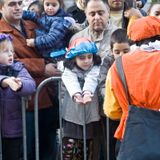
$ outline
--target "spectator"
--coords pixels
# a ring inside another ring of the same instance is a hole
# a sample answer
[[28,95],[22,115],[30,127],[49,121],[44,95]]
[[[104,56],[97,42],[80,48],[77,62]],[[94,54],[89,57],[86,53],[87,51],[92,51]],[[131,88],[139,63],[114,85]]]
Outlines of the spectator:
[[133,22],[137,19],[147,15],[145,11],[140,8],[137,8],[136,5],[136,1],[128,0],[126,0],[124,3],[124,18],[125,16],[124,21],[124,25],[123,23],[124,29],[125,27],[128,31],[128,29]]
[[38,14],[42,12],[43,8],[43,7],[39,1],[40,0],[36,0],[31,3],[30,4],[27,9],[28,10],[34,12]]
[[[2,15],[3,17],[0,21],[0,33],[10,33],[13,38],[13,45],[15,49],[15,59],[20,61],[24,63],[29,72],[36,82],[37,87],[46,77],[61,75],[60,71],[56,69],[55,64],[51,63],[46,64],[44,58],[38,54],[34,48],[28,47],[26,43],[26,39],[34,38],[35,34],[34,32],[36,25],[30,21],[26,21],[22,19],[23,7],[22,1],[18,0],[0,0],[0,6],[2,9]],[[39,129],[40,159],[44,160],[45,159],[49,160],[56,158],[56,130],[58,119],[58,106],[57,102],[58,100],[56,90],[48,84],[41,92],[39,96]],[[34,153],[35,153],[34,148],[34,110],[33,112],[34,104],[33,96],[28,108],[26,117],[27,129],[27,144],[28,160],[35,160]]]
[[14,61],[14,49],[12,43],[12,39],[10,35],[4,34],[0,34],[0,88],[1,86],[0,93],[0,103],[1,109],[0,107],[1,118],[2,148],[2,153],[3,159],[8,160],[20,160],[22,155],[21,151],[23,142],[22,139],[22,105],[21,100],[22,96],[28,96],[34,93],[36,86],[34,81],[27,71],[22,63],[17,61]]
[[85,10],[86,16],[88,22],[88,26],[83,30],[75,34],[71,39],[71,41],[76,38],[79,37],[85,37],[90,39],[95,42],[97,46],[99,49],[98,53],[102,59],[108,54],[109,54],[110,46],[109,47],[110,37],[112,33],[117,27],[109,23],[109,9],[107,3],[102,0],[90,0],[88,1],[87,1]]
[[154,16],[160,19],[160,4],[159,3],[156,3],[152,4],[149,10],[149,13],[147,13],[151,16]]
[[34,1],[36,0],[23,0],[23,10],[27,10],[28,6]]
[[123,12],[124,4],[124,0],[114,1],[116,0],[106,0],[110,9],[110,21],[116,26],[121,28],[123,25],[122,26],[123,20]]
[[85,7],[86,0],[75,0],[75,1],[74,5],[67,9],[67,13],[70,13],[74,19],[75,19],[76,23],[83,24],[85,22],[86,18],[84,11]]
[[[71,20],[74,24],[74,22],[73,18],[69,17],[67,13],[62,9],[61,4],[62,6],[61,0],[54,0],[53,2],[48,0],[43,0],[42,3],[44,10],[41,14],[38,14],[34,12],[24,11],[23,16],[24,19],[31,20],[38,24],[40,28],[36,29],[36,38],[27,39],[27,45],[30,47],[35,47],[39,52],[44,57],[49,59],[50,57],[51,52],[56,52],[54,51],[60,50],[65,50],[68,44],[68,40],[69,40],[72,34],[70,28],[73,24],[68,20]],[[64,51],[63,56],[64,56],[65,51]]]
[[[124,139],[124,133],[127,134],[125,131],[126,127],[125,128],[128,115],[128,104],[132,108],[139,106],[139,108],[146,108],[151,110],[155,110],[159,111],[160,102],[159,99],[159,77],[154,75],[159,75],[160,67],[159,68],[160,54],[159,50],[160,36],[160,20],[155,17],[144,17],[137,20],[130,26],[128,34],[130,39],[137,45],[137,49],[133,53],[124,55],[122,57],[122,63],[127,86],[128,90],[128,99],[122,84],[119,77],[115,63],[112,66],[107,76],[106,83],[105,97],[104,104],[104,108],[105,114],[109,117],[114,120],[119,120],[120,118],[120,123],[115,133],[115,137],[123,142],[128,142],[125,144],[131,144],[127,141],[131,140],[136,142],[136,146],[132,143],[132,147],[127,145],[125,150],[121,145],[119,154],[117,159],[121,159],[120,156],[125,156],[125,159],[132,159],[130,160],[139,159],[146,159],[142,156],[147,152],[148,156],[152,155],[150,159],[159,159],[159,154],[155,150],[151,151],[153,147],[152,138],[147,140],[143,128],[145,120],[143,119],[142,126],[137,118],[137,121],[131,123],[137,125],[136,130],[134,125],[133,126],[133,130],[131,130],[135,132],[131,132],[125,136],[129,138],[128,140]],[[148,148],[144,153],[139,151],[144,148]],[[143,114],[136,117],[135,118],[141,117],[146,116]],[[152,145],[146,145],[146,140],[150,142],[147,143]],[[142,137],[136,141],[136,137]],[[131,119],[134,121],[134,117]],[[149,126],[149,124],[146,125]]]
[[[63,123],[64,125],[63,130],[64,134],[63,143],[63,159],[77,159],[84,160],[83,153],[83,126],[85,123],[86,127],[87,151],[87,159],[93,159],[93,141],[94,137],[96,137],[99,132],[96,132],[97,128],[100,124],[100,118],[98,108],[98,103],[97,90],[96,90],[98,83],[99,67],[101,63],[101,58],[96,54],[98,50],[95,43],[85,38],[78,38],[73,40],[69,46],[69,47],[64,64],[65,69],[62,75],[62,80],[66,88],[65,96],[64,96],[62,113],[63,117]],[[74,82],[71,86],[70,81]]]
[[[112,33],[111,38],[110,47],[111,45],[111,53],[107,56],[105,57],[100,69],[99,89],[100,94],[99,98],[101,110],[102,119],[104,130],[104,131],[108,130],[106,128],[106,120],[104,116],[105,116],[102,109],[104,97],[105,95],[105,83],[107,74],[109,69],[113,63],[115,59],[124,54],[128,53],[130,50],[130,44],[128,38],[127,33],[125,29],[117,29]],[[109,160],[116,160],[115,148],[116,144],[116,139],[114,138],[114,134],[119,124],[119,122],[118,120],[116,121],[109,119],[108,118],[109,122],[109,127],[108,125],[109,131],[109,154]],[[104,138],[104,142],[107,142],[106,138],[105,140]],[[104,154],[106,150],[104,147]],[[106,136],[106,133],[105,134]]]

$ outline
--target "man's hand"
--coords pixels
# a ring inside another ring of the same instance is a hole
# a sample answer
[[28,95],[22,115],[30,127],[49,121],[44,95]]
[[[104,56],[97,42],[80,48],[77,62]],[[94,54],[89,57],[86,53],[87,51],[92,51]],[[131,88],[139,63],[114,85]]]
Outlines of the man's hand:
[[52,63],[48,63],[50,64],[46,64],[45,69],[45,74],[47,77],[56,76],[61,76],[61,71],[57,69],[57,68],[56,64]]
[[27,46],[31,47],[35,47],[35,42],[34,44],[35,39],[26,39]]
[[132,18],[130,17],[134,16],[138,18],[144,17],[143,16],[139,10],[140,9],[132,8],[128,10],[127,9],[124,13],[124,16],[127,18]]

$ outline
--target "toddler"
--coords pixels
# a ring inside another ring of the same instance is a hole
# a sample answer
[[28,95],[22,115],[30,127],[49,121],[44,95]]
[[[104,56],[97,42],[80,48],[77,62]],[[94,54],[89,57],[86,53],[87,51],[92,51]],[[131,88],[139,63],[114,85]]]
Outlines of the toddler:
[[0,34],[0,113],[1,121],[0,121],[2,141],[2,150],[3,158],[6,160],[20,160],[22,148],[22,113],[21,108],[22,110],[21,97],[24,96],[28,96],[32,94],[35,90],[36,86],[34,81],[22,63],[17,61],[14,61],[14,49],[12,43],[12,39],[10,35],[4,34]]

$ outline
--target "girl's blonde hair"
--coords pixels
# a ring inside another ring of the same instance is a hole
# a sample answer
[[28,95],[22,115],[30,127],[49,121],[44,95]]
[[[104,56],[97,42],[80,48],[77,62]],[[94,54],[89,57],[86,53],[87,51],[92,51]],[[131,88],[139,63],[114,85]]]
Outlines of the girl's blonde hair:
[[8,48],[9,47],[13,48],[12,41],[12,37],[8,34],[6,34],[0,33],[0,52],[1,52],[5,51],[3,50],[7,48],[6,47]]

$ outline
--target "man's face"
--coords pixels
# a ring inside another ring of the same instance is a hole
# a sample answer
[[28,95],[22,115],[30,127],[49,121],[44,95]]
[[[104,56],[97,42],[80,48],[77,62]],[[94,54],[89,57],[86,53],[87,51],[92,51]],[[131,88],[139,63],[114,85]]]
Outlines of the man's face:
[[89,1],[87,5],[86,10],[85,9],[87,19],[89,24],[89,26],[93,31],[98,32],[102,32],[104,30],[108,23],[109,17],[109,11],[106,4],[101,1],[95,1],[91,0],[93,1]]
[[7,21],[12,22],[19,20],[22,18],[23,8],[23,1],[21,0],[5,0],[4,3],[4,5],[2,7],[2,12],[3,16]]
[[123,8],[123,6],[124,0],[108,0],[108,4],[111,10],[116,11],[122,10]]

